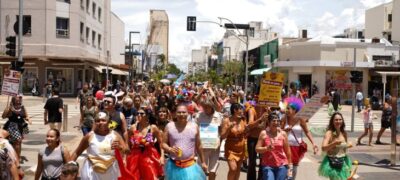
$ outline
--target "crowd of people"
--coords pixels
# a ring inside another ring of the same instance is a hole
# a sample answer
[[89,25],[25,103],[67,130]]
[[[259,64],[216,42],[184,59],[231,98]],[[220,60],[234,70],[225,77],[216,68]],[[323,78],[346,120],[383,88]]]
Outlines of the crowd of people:
[[[73,149],[66,148],[60,140],[60,133],[63,102],[56,87],[52,89],[52,96],[46,101],[44,124],[48,124],[50,129],[47,133],[46,140],[47,145],[39,152],[35,179],[49,180],[64,179],[76,179],[80,169],[79,177],[83,179],[148,180],[160,179],[175,180],[224,179],[239,180],[242,165],[247,164],[247,179],[279,180],[296,179],[298,167],[307,150],[305,143],[305,136],[309,140],[310,148],[315,155],[320,149],[315,142],[307,124],[307,119],[299,119],[296,115],[306,103],[296,88],[292,86],[280,107],[267,107],[257,106],[257,95],[246,95],[243,91],[221,89],[208,83],[201,85],[184,81],[179,85],[171,85],[152,81],[146,82],[134,82],[129,86],[122,85],[114,91],[99,90],[94,92],[84,83],[78,94],[77,100],[81,113],[79,122],[83,136],[77,148]],[[18,179],[23,176],[23,172],[18,171],[21,148],[21,140],[28,131],[24,130],[25,125],[31,122],[22,103],[22,97],[12,97],[11,105],[6,108],[3,118],[9,118],[0,137],[0,155],[8,154],[9,160],[1,179]],[[327,153],[319,170],[319,175],[334,179],[348,179],[352,164],[346,153],[347,148],[352,146],[347,141],[343,118],[339,112],[332,115],[321,149]],[[227,177],[218,176],[220,147],[224,144],[224,157],[229,168]],[[87,155],[80,166],[76,161],[85,150]],[[260,160],[258,174],[256,170],[258,157]],[[342,163],[336,166],[332,161]]]

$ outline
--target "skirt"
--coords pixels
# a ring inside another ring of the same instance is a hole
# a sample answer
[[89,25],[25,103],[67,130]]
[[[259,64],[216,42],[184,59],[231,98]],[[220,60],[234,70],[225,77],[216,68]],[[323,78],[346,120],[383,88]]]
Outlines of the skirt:
[[320,165],[318,172],[320,176],[326,177],[331,179],[332,180],[347,180],[348,178],[351,174],[352,167],[352,163],[349,157],[347,156],[344,157],[344,161],[343,165],[341,169],[332,168],[330,165],[329,161],[328,156],[325,156]]
[[174,162],[170,159],[169,159],[166,164],[165,167],[165,179],[168,180],[206,180],[206,176],[204,172],[200,166],[196,163],[188,167],[184,168],[183,168],[176,166]]

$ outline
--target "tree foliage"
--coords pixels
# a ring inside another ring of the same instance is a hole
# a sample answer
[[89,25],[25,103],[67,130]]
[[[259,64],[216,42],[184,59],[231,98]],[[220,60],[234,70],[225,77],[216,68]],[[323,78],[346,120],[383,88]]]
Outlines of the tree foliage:
[[188,75],[186,79],[189,81],[194,82],[202,82],[209,81],[213,84],[217,84],[222,85],[224,88],[228,85],[234,85],[240,78],[244,76],[244,65],[239,61],[227,61],[220,65],[222,67],[222,71],[219,75],[215,70],[210,70],[207,72],[203,71],[199,71],[194,74],[195,75],[192,74]]

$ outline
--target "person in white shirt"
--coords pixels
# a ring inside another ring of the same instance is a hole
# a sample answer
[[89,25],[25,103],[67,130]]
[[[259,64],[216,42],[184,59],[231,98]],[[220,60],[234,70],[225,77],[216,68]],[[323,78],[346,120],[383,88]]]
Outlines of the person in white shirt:
[[373,117],[373,113],[371,109],[369,104],[367,104],[366,103],[365,108],[362,112],[363,115],[364,127],[365,130],[363,134],[357,138],[357,145],[361,145],[361,139],[369,134],[369,137],[368,146],[372,146],[371,141],[372,143],[373,131],[373,122],[372,124]]
[[362,105],[363,95],[361,91],[359,90],[356,95],[357,104],[358,112],[361,112]]
[[[215,104],[211,100],[205,99],[200,102],[200,104],[203,108],[204,111],[197,114],[195,118],[195,122],[199,125],[200,129],[200,139],[202,140],[202,144],[205,162],[208,166],[208,180],[216,180],[216,173],[219,165],[218,158],[219,160],[220,144],[220,129],[221,123],[223,119],[223,114],[215,110]],[[211,140],[208,136],[212,134],[219,134],[215,139]],[[200,160],[199,163],[203,163]],[[208,134],[204,134],[207,132]]]

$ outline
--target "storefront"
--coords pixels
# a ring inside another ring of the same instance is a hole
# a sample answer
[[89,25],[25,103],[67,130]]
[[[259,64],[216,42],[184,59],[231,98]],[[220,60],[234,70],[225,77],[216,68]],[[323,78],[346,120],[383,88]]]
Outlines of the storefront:
[[[351,75],[349,69],[339,69],[337,70],[326,70],[326,75],[325,88],[327,92],[332,92],[335,88],[339,92],[341,99],[343,103],[348,104],[351,102],[352,98],[352,84],[350,79]],[[361,84],[356,84],[356,90],[362,90],[363,88],[362,82]]]

